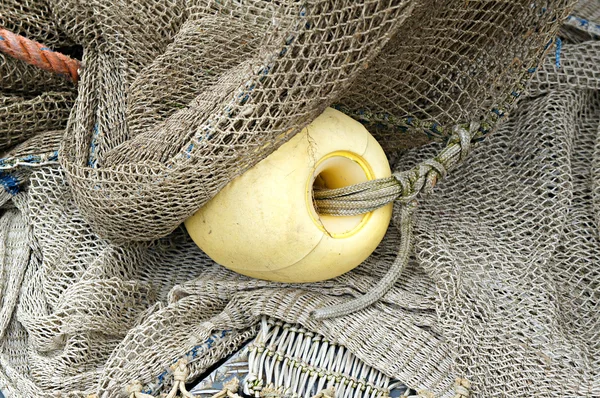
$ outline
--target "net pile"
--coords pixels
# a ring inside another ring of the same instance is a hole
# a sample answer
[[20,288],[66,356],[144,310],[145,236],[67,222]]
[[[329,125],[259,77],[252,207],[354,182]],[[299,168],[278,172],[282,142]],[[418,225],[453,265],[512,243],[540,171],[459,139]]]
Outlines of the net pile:
[[[228,1],[138,0],[134,1],[2,0],[0,26],[75,56],[83,48],[79,83],[76,88],[61,78],[0,54],[0,172],[2,215],[0,219],[0,386],[17,397],[119,397],[136,381],[152,396],[169,390],[173,380],[169,366],[186,357],[190,381],[256,334],[262,315],[305,327],[344,347],[367,365],[429,397],[456,397],[458,380],[468,381],[473,396],[600,396],[600,250],[598,228],[600,221],[600,76],[599,7],[596,1],[553,1],[400,1],[386,0]],[[384,276],[397,255],[402,236],[396,227],[403,205],[397,204],[393,223],[378,250],[358,268],[333,280],[305,285],[277,284],[239,276],[215,264],[195,246],[179,224],[231,180],[264,158],[328,107],[334,106],[365,124],[386,150],[397,172],[426,163],[440,152],[458,126],[468,128],[474,143],[494,131],[429,197],[421,197],[415,211],[413,256],[395,286],[377,303],[346,316],[316,321],[311,312],[368,292]],[[560,41],[554,38],[566,18]]]

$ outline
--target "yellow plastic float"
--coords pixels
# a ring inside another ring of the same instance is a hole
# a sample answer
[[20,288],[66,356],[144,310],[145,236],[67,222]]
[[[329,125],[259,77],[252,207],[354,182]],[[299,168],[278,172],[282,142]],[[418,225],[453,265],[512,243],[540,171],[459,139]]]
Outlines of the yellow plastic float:
[[257,278],[285,282],[312,282],[336,277],[356,267],[374,251],[385,234],[391,218],[392,210],[391,204],[364,215],[341,217],[320,215],[316,212],[312,198],[313,186],[337,188],[391,175],[389,164],[381,147],[362,124],[336,110],[329,108],[307,127],[269,156],[242,175],[233,180],[210,201],[186,221],[185,225],[194,242],[216,262],[238,273]]

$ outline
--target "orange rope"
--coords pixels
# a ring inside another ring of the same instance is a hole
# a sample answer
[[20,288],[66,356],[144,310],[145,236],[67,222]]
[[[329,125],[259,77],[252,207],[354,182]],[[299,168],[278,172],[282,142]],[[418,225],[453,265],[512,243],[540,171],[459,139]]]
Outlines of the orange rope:
[[71,80],[76,84],[78,80],[78,70],[80,66],[80,62],[65,55],[54,51],[37,42],[15,34],[7,30],[0,27],[0,51],[10,56],[40,68],[63,76],[69,80]]

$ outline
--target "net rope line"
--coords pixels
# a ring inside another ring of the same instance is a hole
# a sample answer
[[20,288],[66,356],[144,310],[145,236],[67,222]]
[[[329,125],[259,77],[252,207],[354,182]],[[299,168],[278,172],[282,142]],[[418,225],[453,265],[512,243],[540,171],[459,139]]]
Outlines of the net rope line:
[[[432,394],[424,389],[416,391],[397,379],[393,379],[364,362],[343,345],[330,341],[318,333],[313,332],[298,324],[292,324],[262,315],[261,320],[261,327],[255,339],[245,348],[248,352],[248,374],[243,381],[243,391],[245,395],[257,398],[265,398],[271,396],[291,398],[311,397],[316,398],[332,397],[349,398],[360,396],[372,398],[388,398],[393,390],[404,389],[401,397],[428,397]],[[453,385],[454,391],[453,398],[468,398],[471,394],[471,382],[464,378],[456,378]],[[225,395],[221,393],[219,397],[214,396],[210,398],[220,398]],[[274,391],[275,395],[264,393]]]
[[363,391],[364,395],[373,398],[380,397],[388,397],[393,384],[390,378],[363,362],[345,347],[329,341],[325,338],[300,326],[263,316],[261,320],[261,329],[255,339],[248,347],[249,352],[248,363],[249,374],[244,381],[244,394],[258,398],[265,389],[271,388],[279,391],[281,395],[293,398],[310,397],[315,393],[327,389],[334,388],[338,398],[353,398],[359,391]]
[[79,61],[61,53],[53,51],[49,47],[0,27],[0,51],[12,57],[20,60],[44,70],[60,75],[76,84],[77,84],[79,73],[78,71],[81,65]]
[[400,232],[400,244],[397,256],[384,276],[370,289],[363,295],[349,300],[339,304],[315,310],[311,315],[317,319],[327,319],[350,314],[365,308],[376,302],[391,289],[403,272],[408,263],[412,247],[413,214],[417,204],[416,198],[421,192],[430,193],[438,181],[446,176],[447,170],[462,162],[469,154],[473,137],[478,133],[480,126],[476,123],[472,123],[468,129],[459,126],[455,128],[447,146],[440,153],[436,158],[427,160],[412,169],[395,174],[387,179],[373,180],[358,185],[333,190],[333,199],[329,198],[330,193],[316,193],[320,200],[326,195],[325,201],[340,215],[361,214],[356,212],[364,210],[371,211],[385,204],[382,199],[391,201],[398,200],[402,207],[399,213],[398,220],[394,220]]
[[[218,327],[247,333],[263,314],[311,329],[345,345],[369,365],[414,387],[422,397],[454,397],[451,385],[458,376],[473,383],[471,395],[550,396],[567,384],[575,395],[596,396],[594,316],[595,271],[588,261],[598,256],[595,237],[597,126],[600,98],[596,91],[597,45],[583,42],[590,36],[570,26],[564,30],[564,48],[549,57],[528,88],[518,87],[518,74],[534,70],[533,55],[537,58],[568,4],[559,2],[535,3],[504,2],[498,8],[476,2],[450,2],[436,15],[426,2],[410,14],[387,51],[382,50],[377,62],[345,81],[342,73],[323,74],[299,88],[305,91],[286,103],[278,103],[281,91],[306,78],[305,65],[341,48],[320,42],[321,25],[306,32],[312,41],[296,41],[299,56],[281,42],[299,19],[294,12],[272,35],[267,21],[246,31],[273,40],[273,55],[281,48],[294,57],[273,61],[255,51],[267,51],[261,43],[247,50],[232,51],[246,20],[232,17],[229,31],[227,13],[242,3],[234,2],[217,17],[184,25],[188,11],[134,1],[131,10],[148,8],[133,27],[124,3],[111,8],[109,2],[90,2],[73,9],[71,2],[34,1],[42,10],[20,16],[19,0],[12,0],[17,27],[4,26],[55,48],[81,42],[85,52],[76,107],[60,97],[60,123],[68,123],[69,136],[26,145],[9,153],[24,154],[26,148],[54,149],[74,141],[72,177],[61,158],[61,166],[15,170],[22,193],[3,192],[5,204],[20,208],[5,215],[6,257],[35,248],[5,265],[6,272],[29,268],[22,286],[5,277],[8,295],[18,298],[22,329],[14,316],[4,342],[8,356],[1,383],[20,396],[70,395],[74,390],[108,396],[122,395],[124,384],[140,377],[142,394],[169,393],[174,376],[166,367]],[[206,259],[192,242],[182,240],[183,228],[164,238],[148,237],[152,250],[121,246],[136,235],[119,233],[119,225],[129,218],[154,231],[140,216],[151,203],[165,204],[163,224],[179,225],[188,212],[168,209],[175,199],[192,197],[209,188],[206,200],[246,167],[210,161],[229,133],[266,136],[265,140],[249,139],[231,154],[232,162],[249,157],[247,147],[276,140],[277,133],[311,121],[326,103],[362,122],[380,140],[387,155],[396,159],[393,178],[365,200],[399,195],[394,211],[394,221],[378,251],[356,271],[318,287],[298,286],[299,291],[241,278]],[[469,166],[451,171],[451,183],[437,184],[441,175],[435,168],[426,171],[436,195],[422,195],[428,184],[408,172],[427,158],[437,160],[456,124],[485,119],[491,106],[510,111],[501,95],[522,95],[523,101],[513,117],[469,159]],[[411,225],[412,212],[399,223],[402,207],[417,204],[403,197],[404,190],[420,203],[414,215],[412,260],[385,299],[350,316],[321,322],[308,321],[308,312],[366,293],[389,269],[400,249],[399,225]],[[235,103],[212,83],[201,108],[184,114],[195,119],[190,128],[160,129],[161,147],[168,151],[155,167],[150,161],[154,145],[144,154],[133,145],[127,153],[118,148],[120,137],[129,145],[128,126],[145,135],[138,142],[144,144],[162,112],[184,112],[204,86],[204,74],[191,81],[206,57],[212,79],[237,77],[228,88],[247,96]],[[185,149],[189,134],[214,114],[212,144],[175,164],[185,169],[160,191],[143,189],[135,201],[115,200],[117,206],[100,206],[120,192],[133,197],[136,179],[159,183],[152,173]],[[29,94],[45,93],[33,105],[55,103],[46,93],[58,87],[76,95],[64,80],[7,55],[6,68],[15,71],[8,84]],[[325,1],[310,17],[343,38],[357,29],[356,22],[342,22],[338,31],[337,4],[350,8],[362,3]],[[241,337],[199,352],[198,361],[190,366],[190,375],[198,375],[236,347]],[[259,81],[255,69],[233,69],[229,76],[214,68],[224,58],[227,69],[241,60],[278,72]],[[129,282],[133,296],[150,282],[158,294],[120,311]],[[46,105],[34,111],[5,108],[16,117],[3,131],[44,116]],[[200,169],[223,172],[218,178],[210,174],[185,192],[185,182]],[[67,343],[60,356],[43,356],[62,336]],[[506,383],[513,368],[520,369],[525,382]],[[95,228],[119,239],[112,244],[96,238]],[[121,74],[119,68],[129,66],[146,56],[131,74]],[[108,228],[95,227],[97,215],[113,222]],[[121,167],[136,171],[130,179],[115,175]],[[165,299],[175,283],[186,286],[172,295],[176,302]],[[263,85],[248,93],[245,77]],[[207,40],[221,43],[204,58]],[[99,161],[98,173],[87,162],[92,152]],[[164,52],[164,37],[181,37]],[[103,287],[106,279],[115,280],[115,295]],[[67,318],[58,302],[74,305]],[[107,153],[117,156],[117,165],[103,162]],[[27,240],[16,234],[25,227],[33,231]],[[592,11],[580,16],[598,22],[592,1]],[[118,44],[104,35],[124,32]],[[49,319],[40,319],[38,308],[49,308]],[[361,52],[361,38],[346,40]],[[144,90],[130,92],[131,82],[145,86]],[[322,103],[311,87],[329,96]],[[388,83],[399,78],[404,87],[397,89]],[[130,113],[128,104],[150,113]],[[385,33],[377,32],[369,43],[380,41]],[[221,109],[234,103],[234,116]],[[72,190],[68,178],[82,182]],[[499,373],[495,366],[499,361],[507,365]],[[425,140],[445,140],[427,147]],[[380,351],[380,342],[394,342]],[[419,62],[424,56],[439,62]],[[337,92],[322,91],[331,84]],[[252,10],[240,16],[254,18]],[[561,67],[552,56],[561,55]],[[403,186],[397,176],[408,178]]]

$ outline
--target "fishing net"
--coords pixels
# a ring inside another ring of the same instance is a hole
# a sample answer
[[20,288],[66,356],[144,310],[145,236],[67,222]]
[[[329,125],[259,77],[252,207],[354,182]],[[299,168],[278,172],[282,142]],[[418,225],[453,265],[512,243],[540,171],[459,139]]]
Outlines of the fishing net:
[[[1,0],[0,26],[51,48],[81,58],[78,84],[0,53],[0,184],[0,259],[0,387],[15,397],[112,397],[167,393],[177,382],[172,364],[187,359],[186,380],[193,380],[254,336],[264,316],[313,331],[387,377],[402,382],[423,397],[463,397],[467,385],[472,396],[600,396],[600,251],[598,228],[600,221],[600,8],[597,1],[417,1],[369,0],[245,1],[171,0],[149,1]],[[234,178],[266,157],[314,119],[330,105],[363,123],[382,145],[404,190],[395,206],[392,224],[376,252],[356,269],[333,280],[309,284],[281,284],[246,278],[213,263],[191,240],[180,224]],[[313,316],[376,290],[384,279],[393,286],[370,304],[342,316]],[[390,278],[390,270],[403,261],[400,278]]]

